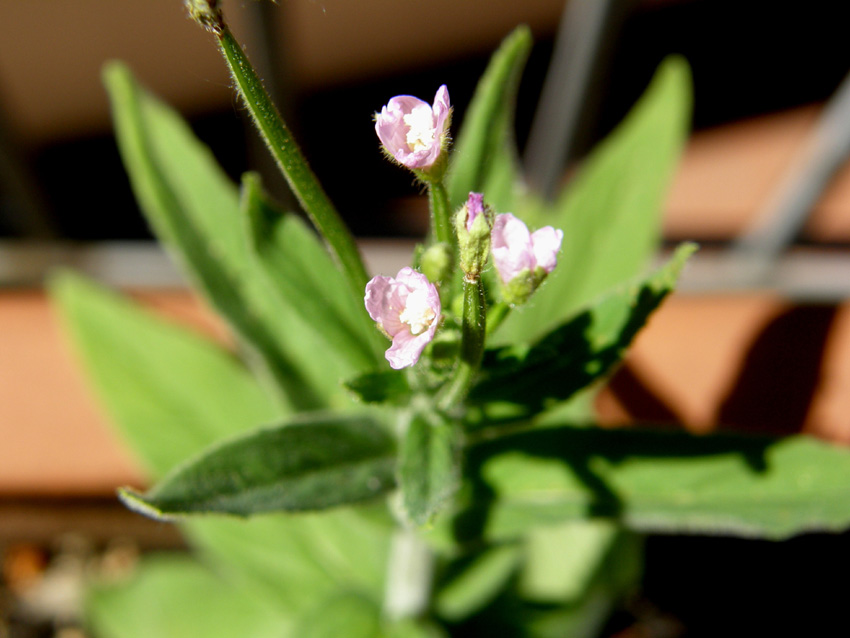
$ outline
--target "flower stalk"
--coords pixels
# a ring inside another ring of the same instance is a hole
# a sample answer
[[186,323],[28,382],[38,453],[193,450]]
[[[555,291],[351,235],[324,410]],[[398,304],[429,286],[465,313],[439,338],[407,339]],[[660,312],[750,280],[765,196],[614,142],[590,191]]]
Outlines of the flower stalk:
[[218,37],[219,46],[227,62],[240,94],[279,167],[300,204],[327,243],[335,259],[342,269],[352,290],[359,297],[369,278],[354,239],[320,184],[250,62],[236,39],[222,20],[215,32]]
[[484,352],[486,329],[486,308],[484,288],[480,279],[471,281],[464,279],[464,299],[462,323],[460,353],[454,376],[438,399],[438,407],[445,411],[451,410],[466,398],[481,364]]
[[444,243],[451,248],[451,258],[454,262],[455,246],[456,242],[452,227],[450,206],[447,191],[442,180],[428,181],[429,206],[434,237],[436,242]]

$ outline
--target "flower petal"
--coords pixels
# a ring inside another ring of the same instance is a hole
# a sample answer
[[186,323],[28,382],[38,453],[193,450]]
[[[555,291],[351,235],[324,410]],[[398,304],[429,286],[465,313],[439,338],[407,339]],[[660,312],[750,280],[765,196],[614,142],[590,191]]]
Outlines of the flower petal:
[[549,226],[538,229],[531,236],[531,242],[536,265],[544,269],[547,273],[551,273],[557,264],[557,254],[561,247],[563,236],[563,231]]
[[522,271],[526,269],[534,270],[535,260],[530,235],[526,224],[509,213],[496,215],[491,236],[491,240],[493,259],[497,270],[503,283],[507,284]]

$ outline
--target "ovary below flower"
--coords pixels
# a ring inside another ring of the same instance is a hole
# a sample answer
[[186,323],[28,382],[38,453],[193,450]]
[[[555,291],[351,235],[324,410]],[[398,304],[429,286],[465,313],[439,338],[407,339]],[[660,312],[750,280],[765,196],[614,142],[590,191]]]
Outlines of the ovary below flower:
[[523,221],[508,213],[496,215],[491,236],[493,260],[503,285],[503,294],[508,303],[516,304],[524,302],[534,291],[557,264],[557,254],[560,249],[563,237],[563,232],[548,226],[531,233]]
[[411,169],[427,171],[432,167],[440,156],[447,140],[451,109],[447,87],[443,85],[438,90],[432,106],[413,96],[405,95],[393,97],[375,117],[375,126],[376,132],[386,152],[399,163]]
[[365,304],[369,315],[392,340],[392,346],[386,351],[385,355],[392,368],[397,369],[408,367],[416,363],[425,347],[433,338],[440,320],[441,308],[439,294],[435,286],[422,274],[406,266],[394,277],[376,276],[366,285]]

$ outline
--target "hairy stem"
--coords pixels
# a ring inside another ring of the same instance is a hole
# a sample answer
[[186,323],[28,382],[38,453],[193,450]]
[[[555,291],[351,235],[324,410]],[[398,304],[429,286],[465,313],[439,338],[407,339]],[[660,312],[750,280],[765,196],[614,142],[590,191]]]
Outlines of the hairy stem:
[[353,238],[310,167],[243,50],[223,20],[217,32],[220,47],[241,95],[259,130],[296,197],[318,231],[322,234],[338,264],[342,269],[354,293],[360,297],[368,280],[368,276]]
[[442,395],[439,399],[439,407],[444,410],[448,410],[464,400],[480,367],[484,351],[486,328],[486,307],[483,286],[481,280],[471,281],[464,280],[464,300],[460,354],[454,376]]

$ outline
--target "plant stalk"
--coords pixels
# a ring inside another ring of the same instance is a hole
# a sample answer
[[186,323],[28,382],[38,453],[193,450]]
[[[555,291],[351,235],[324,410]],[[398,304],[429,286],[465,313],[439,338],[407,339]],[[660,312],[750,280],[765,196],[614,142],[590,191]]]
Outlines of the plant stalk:
[[465,399],[472,385],[474,378],[480,367],[484,351],[486,331],[486,306],[484,292],[484,288],[480,279],[472,281],[464,279],[464,299],[460,354],[454,377],[437,403],[442,410],[449,410]]
[[239,91],[254,121],[294,194],[318,231],[322,234],[354,293],[360,298],[369,278],[353,238],[313,172],[254,69],[241,47],[226,25],[222,22],[216,34],[222,51]]
[[450,206],[448,198],[448,193],[442,180],[428,181],[429,206],[431,212],[432,226],[435,240],[438,242],[444,242],[452,248],[452,256],[456,253],[456,243],[452,227]]

